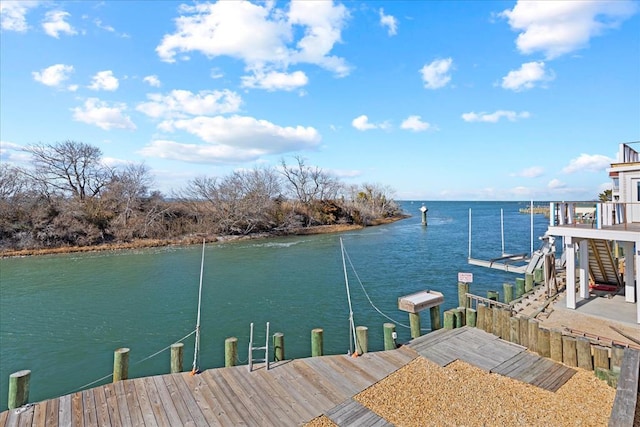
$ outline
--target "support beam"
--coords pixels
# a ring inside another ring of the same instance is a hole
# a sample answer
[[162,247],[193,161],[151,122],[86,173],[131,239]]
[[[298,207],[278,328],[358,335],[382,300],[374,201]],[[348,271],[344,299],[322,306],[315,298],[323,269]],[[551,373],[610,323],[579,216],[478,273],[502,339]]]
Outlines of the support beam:
[[[625,257],[624,286],[625,284],[625,302],[636,302],[635,292],[636,270],[638,255],[634,253],[634,242],[621,242]],[[638,246],[637,242],[635,245],[637,251]],[[635,264],[634,262],[634,258],[636,258]]]
[[588,271],[589,267],[589,242],[586,238],[579,241],[579,294],[581,298],[586,299],[589,297],[589,289],[588,285],[589,277]]
[[576,281],[575,260],[575,245],[572,241],[572,237],[568,236],[565,238],[564,249],[566,256],[566,306],[570,309],[576,309],[576,298],[575,285]]

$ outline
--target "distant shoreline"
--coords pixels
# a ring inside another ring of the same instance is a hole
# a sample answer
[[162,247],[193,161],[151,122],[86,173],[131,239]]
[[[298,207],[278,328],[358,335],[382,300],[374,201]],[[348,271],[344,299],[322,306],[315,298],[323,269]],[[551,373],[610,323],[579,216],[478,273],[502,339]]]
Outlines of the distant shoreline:
[[324,225],[300,228],[288,233],[261,233],[245,235],[228,235],[224,236],[214,235],[193,235],[170,239],[137,239],[131,242],[109,243],[92,246],[74,246],[50,248],[13,250],[0,250],[0,258],[22,257],[44,255],[112,251],[171,246],[184,246],[202,243],[203,238],[208,243],[221,243],[246,240],[265,239],[275,237],[295,236],[336,233],[362,229],[367,227],[387,224],[410,217],[408,214],[394,217],[375,220],[368,226],[349,224]]

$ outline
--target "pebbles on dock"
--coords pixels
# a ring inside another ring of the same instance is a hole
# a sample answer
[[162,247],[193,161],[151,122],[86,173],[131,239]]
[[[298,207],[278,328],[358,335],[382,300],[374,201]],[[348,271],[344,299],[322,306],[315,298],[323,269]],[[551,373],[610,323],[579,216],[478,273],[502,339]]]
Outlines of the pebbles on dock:
[[[456,361],[443,368],[422,357],[419,357],[394,373],[355,396],[353,398],[396,426],[485,426],[490,425],[551,426],[576,425],[607,426],[616,390],[594,376],[593,372],[579,369],[573,377],[555,393],[503,376],[487,372],[461,361]],[[335,425],[327,417],[318,417],[306,425],[315,427]]]

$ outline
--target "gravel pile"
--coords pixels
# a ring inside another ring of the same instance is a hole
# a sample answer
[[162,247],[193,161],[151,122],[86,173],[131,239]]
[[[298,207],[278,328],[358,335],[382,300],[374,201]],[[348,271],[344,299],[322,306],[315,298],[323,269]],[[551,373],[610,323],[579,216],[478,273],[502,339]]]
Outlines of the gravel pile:
[[[500,375],[488,373],[464,362],[456,361],[443,368],[420,356],[413,361],[353,398],[396,426],[569,426],[607,426],[616,390],[596,378],[593,372],[580,370],[555,393]],[[318,417],[306,425],[314,427],[335,426],[327,417]]]

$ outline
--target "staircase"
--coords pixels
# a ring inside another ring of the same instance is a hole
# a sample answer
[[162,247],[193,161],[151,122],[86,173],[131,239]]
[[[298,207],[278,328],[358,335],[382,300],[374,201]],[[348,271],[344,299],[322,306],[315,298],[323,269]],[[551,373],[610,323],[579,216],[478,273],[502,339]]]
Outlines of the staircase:
[[620,287],[622,285],[616,262],[613,256],[609,241],[601,239],[589,239],[589,272],[596,284],[605,284]]

